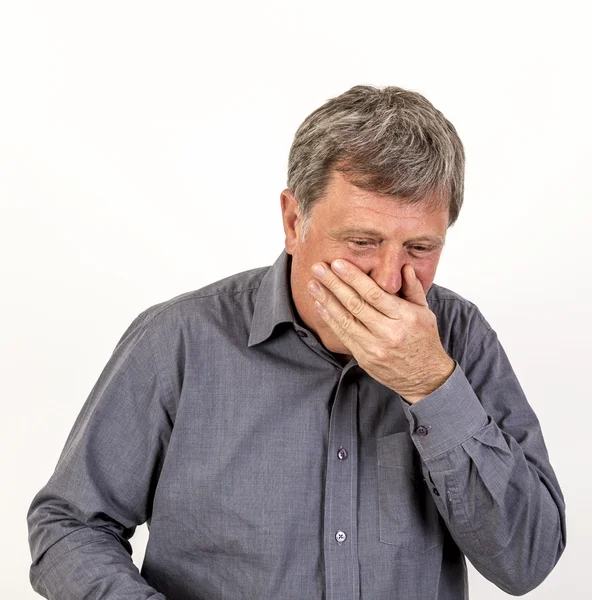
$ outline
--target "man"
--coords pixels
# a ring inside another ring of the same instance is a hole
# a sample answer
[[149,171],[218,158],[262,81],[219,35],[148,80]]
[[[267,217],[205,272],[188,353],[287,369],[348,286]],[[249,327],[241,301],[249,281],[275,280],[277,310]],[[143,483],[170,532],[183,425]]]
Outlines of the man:
[[[286,247],[273,266],[238,274],[145,310],[125,332],[74,425],[53,476],[34,499],[28,515],[32,555],[31,582],[38,592],[50,599],[113,598],[192,600],[245,599],[419,599],[456,600],[469,597],[465,556],[487,578],[509,594],[522,595],[540,584],[558,561],[566,544],[565,505],[536,419],[494,331],[474,304],[433,282],[448,227],[455,222],[462,204],[464,151],[454,128],[422,95],[393,87],[356,86],[313,112],[298,129],[289,157],[288,187],[281,195]],[[141,575],[131,562],[129,540],[136,526],[147,521],[151,528]]]

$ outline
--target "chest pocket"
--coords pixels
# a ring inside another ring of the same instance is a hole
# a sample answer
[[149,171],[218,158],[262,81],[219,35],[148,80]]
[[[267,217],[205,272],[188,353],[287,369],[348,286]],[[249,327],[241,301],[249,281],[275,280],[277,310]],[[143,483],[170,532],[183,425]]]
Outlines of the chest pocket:
[[420,553],[424,553],[434,547],[442,544],[444,525],[428,488],[424,481],[419,456],[408,433],[404,432],[390,435],[377,440],[379,519],[379,533],[381,542]]

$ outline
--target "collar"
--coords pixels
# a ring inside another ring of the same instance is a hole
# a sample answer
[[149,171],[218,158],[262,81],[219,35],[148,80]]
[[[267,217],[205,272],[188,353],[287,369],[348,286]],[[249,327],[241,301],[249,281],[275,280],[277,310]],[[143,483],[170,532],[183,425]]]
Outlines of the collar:
[[264,341],[270,337],[276,326],[282,323],[297,323],[292,304],[291,287],[290,283],[291,257],[284,249],[275,262],[269,269],[261,281],[255,304],[248,345],[250,347]]

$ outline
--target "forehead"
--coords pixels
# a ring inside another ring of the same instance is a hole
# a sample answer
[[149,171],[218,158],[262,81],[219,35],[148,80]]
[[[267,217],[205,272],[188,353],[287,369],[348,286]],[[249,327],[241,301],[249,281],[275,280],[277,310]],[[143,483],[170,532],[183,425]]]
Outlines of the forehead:
[[324,195],[318,202],[317,214],[327,228],[377,229],[428,229],[435,233],[444,234],[448,226],[448,208],[433,208],[438,198],[426,198],[425,202],[411,204],[402,199],[361,189],[353,185],[338,172],[334,170]]

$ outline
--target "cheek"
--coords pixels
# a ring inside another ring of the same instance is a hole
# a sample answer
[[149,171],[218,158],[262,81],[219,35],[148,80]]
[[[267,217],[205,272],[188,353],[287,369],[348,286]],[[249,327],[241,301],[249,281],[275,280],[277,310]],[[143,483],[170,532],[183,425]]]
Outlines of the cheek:
[[414,268],[417,277],[420,281],[424,290],[427,294],[427,291],[432,284],[435,277],[437,265],[437,261],[419,261],[417,262],[413,262],[411,263]]
[[415,272],[417,273],[417,277],[421,283],[426,294],[430,288],[433,282],[434,284],[434,279],[436,275],[436,268],[431,268],[429,269],[425,269],[420,272]]

